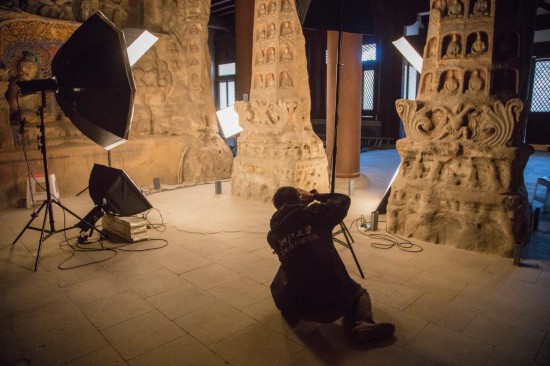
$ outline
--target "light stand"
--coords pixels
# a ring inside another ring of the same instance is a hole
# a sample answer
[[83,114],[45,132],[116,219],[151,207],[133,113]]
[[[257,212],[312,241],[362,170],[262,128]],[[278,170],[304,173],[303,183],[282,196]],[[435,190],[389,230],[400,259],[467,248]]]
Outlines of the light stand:
[[[39,109],[39,113],[40,123],[39,127],[40,133],[39,148],[42,155],[44,174],[45,178],[46,198],[38,209],[31,214],[31,219],[12,243],[14,246],[27,229],[41,231],[35,263],[34,271],[37,271],[42,245],[42,243],[55,233],[62,232],[72,229],[77,226],[66,227],[59,229],[55,229],[55,224],[53,208],[54,203],[59,207],[84,223],[87,227],[93,229],[94,225],[90,224],[89,222],[85,221],[76,214],[61,204],[58,199],[54,198],[51,193],[47,156],[47,151],[44,118],[44,110],[46,106],[46,91],[51,89],[51,87],[56,85],[54,80],[50,79],[43,79],[29,82],[22,82],[18,84],[23,94],[28,94],[34,92],[32,89],[25,89],[29,86],[37,86],[41,94],[41,105]],[[42,226],[38,227],[31,226],[33,222],[44,208],[45,209]],[[49,217],[49,230],[46,226],[46,222]]]
[[[334,129],[334,144],[332,152],[331,171],[331,193],[334,192],[335,185],[336,163],[337,152],[338,112],[340,80],[341,56],[342,32],[356,33],[361,34],[372,34],[374,29],[372,20],[367,16],[371,14],[370,1],[362,0],[295,0],[303,28],[308,29],[331,30],[338,31],[337,64],[336,87],[335,122]],[[353,239],[348,229],[342,221],[340,224],[340,230],[335,232],[333,237],[334,241],[347,247],[351,251],[362,278],[365,278],[352,248]],[[343,232],[345,242],[335,237]]]
[[[89,229],[93,232],[96,219],[102,215],[102,206],[95,202],[101,208],[95,208],[83,219],[60,204],[57,199],[52,198],[48,171],[44,117],[44,110],[46,103],[45,91],[54,91],[57,103],[63,112],[82,133],[99,145],[107,150],[126,142],[128,138],[133,114],[135,88],[130,61],[135,62],[149,47],[141,47],[140,43],[131,43],[131,50],[127,49],[128,44],[122,31],[115,26],[105,15],[98,11],[84,22],[59,49],[51,62],[51,70],[52,78],[17,82],[23,95],[41,92],[42,100],[39,112],[40,118],[40,149],[42,153],[45,176],[46,192],[46,199],[37,211],[33,213],[30,221],[13,242],[14,245],[27,229],[37,230],[41,232],[35,266],[36,272],[38,264],[42,243],[53,234],[76,227],[81,229],[81,234]],[[54,203],[78,219],[79,223],[72,227],[56,230],[52,207]],[[30,225],[44,208],[46,209],[41,229]],[[157,37],[146,37],[146,42],[150,47]],[[48,218],[50,223],[49,229],[45,226]]]

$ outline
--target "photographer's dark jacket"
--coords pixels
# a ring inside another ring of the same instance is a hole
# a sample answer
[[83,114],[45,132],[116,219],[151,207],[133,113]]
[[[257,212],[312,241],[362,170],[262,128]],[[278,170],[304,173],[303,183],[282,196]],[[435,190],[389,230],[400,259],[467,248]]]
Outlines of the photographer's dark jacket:
[[267,237],[268,242],[278,256],[281,263],[280,267],[271,285],[271,292],[276,305],[285,315],[318,322],[332,322],[342,316],[355,303],[360,285],[351,279],[333,244],[332,230],[346,217],[350,204],[350,198],[346,195],[334,193],[332,194],[314,194],[316,202],[309,205],[305,203],[285,203],[273,216],[270,223],[271,229]]

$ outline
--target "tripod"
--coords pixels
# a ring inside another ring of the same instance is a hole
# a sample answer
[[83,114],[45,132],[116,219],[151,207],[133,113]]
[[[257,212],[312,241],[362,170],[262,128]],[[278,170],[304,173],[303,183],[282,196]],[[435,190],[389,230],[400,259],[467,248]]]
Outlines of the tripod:
[[[46,97],[45,90],[41,89],[41,105],[39,109],[40,124],[39,127],[40,132],[39,141],[39,148],[42,154],[43,166],[45,178],[46,198],[42,203],[38,209],[31,214],[31,219],[12,243],[14,246],[27,229],[33,230],[41,232],[35,262],[34,271],[37,271],[40,254],[43,242],[53,235],[59,232],[63,232],[77,227],[76,225],[66,228],[56,229],[53,210],[53,204],[55,204],[85,224],[91,228],[95,226],[85,221],[76,214],[61,204],[58,199],[52,197],[50,184],[47,157],[47,153],[45,129],[44,118],[44,111],[46,104]],[[31,226],[33,222],[40,214],[43,209],[45,209],[44,215],[41,227],[37,227]],[[46,227],[46,222],[49,217],[49,228]]]
[[[340,24],[338,32],[337,60],[336,85],[335,108],[334,133],[331,167],[331,193],[334,193],[335,189],[336,168],[337,148],[338,123],[339,119],[339,114],[338,110],[339,106],[340,77],[341,67],[341,56],[342,36],[343,10],[344,2],[340,1]],[[340,230],[333,233],[333,241],[338,243],[350,249],[351,253],[361,276],[364,280],[365,277],[352,246],[354,240],[349,230],[343,221],[340,224]],[[343,233],[345,241],[341,240],[336,237],[336,236]]]

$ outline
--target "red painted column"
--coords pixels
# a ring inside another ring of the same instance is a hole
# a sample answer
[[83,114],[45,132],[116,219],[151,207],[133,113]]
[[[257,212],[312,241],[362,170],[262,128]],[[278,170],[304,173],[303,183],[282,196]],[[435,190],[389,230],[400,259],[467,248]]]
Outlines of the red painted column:
[[[341,65],[338,116],[337,152],[336,165],[336,178],[355,178],[360,176],[360,149],[361,127],[361,104],[362,70],[361,56],[362,48],[362,35],[343,32],[342,37],[342,43],[340,61]],[[331,162],[334,143],[335,110],[336,100],[336,72],[338,40],[338,32],[328,31],[327,38],[328,61],[327,68],[327,113],[326,118],[327,154]]]
[[235,25],[236,29],[235,33],[236,53],[236,100],[242,100],[243,94],[250,94],[252,66],[253,25],[254,19],[254,12],[255,0],[236,0],[235,5]]

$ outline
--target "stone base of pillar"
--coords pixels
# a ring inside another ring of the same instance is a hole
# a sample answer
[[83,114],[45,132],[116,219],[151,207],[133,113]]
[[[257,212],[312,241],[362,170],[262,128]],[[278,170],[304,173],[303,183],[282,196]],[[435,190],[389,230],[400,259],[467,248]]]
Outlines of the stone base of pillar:
[[345,192],[350,195],[352,195],[354,189],[365,188],[370,185],[370,180],[366,175],[361,175],[354,178],[335,178],[335,186],[336,190],[341,192]]

